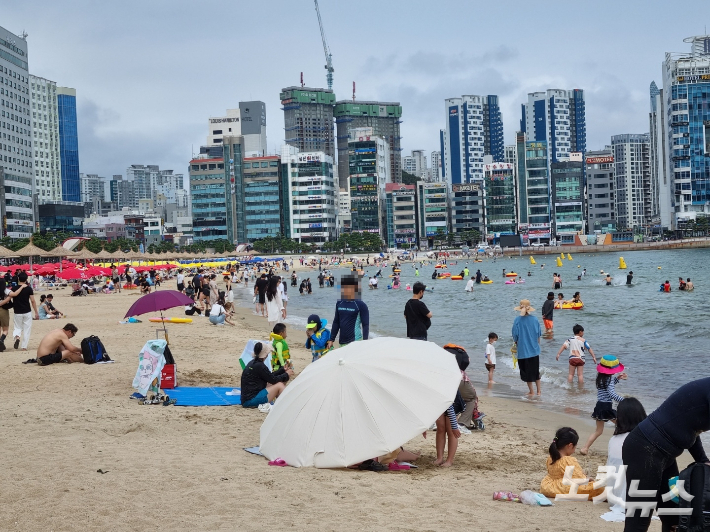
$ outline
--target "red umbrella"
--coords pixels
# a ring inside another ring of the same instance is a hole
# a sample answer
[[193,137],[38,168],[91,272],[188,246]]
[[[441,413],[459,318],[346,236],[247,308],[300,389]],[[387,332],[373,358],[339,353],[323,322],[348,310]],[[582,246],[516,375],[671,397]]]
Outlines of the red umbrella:
[[85,271],[74,268],[69,268],[57,273],[55,276],[65,280],[84,279],[88,279],[90,276]]

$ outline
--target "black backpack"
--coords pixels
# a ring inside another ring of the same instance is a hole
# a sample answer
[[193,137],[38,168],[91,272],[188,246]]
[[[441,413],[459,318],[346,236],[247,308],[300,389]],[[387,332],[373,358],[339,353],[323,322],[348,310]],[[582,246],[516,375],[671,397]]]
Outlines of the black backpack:
[[97,336],[92,336],[85,338],[81,341],[81,349],[84,363],[91,364],[102,361],[111,361],[102,342]]
[[679,516],[678,532],[706,532],[710,531],[710,466],[700,463],[691,464],[679,474],[679,481],[684,480],[684,488],[687,493],[693,496],[693,500],[689,501],[680,496],[679,505],[679,509],[692,509],[692,514]]

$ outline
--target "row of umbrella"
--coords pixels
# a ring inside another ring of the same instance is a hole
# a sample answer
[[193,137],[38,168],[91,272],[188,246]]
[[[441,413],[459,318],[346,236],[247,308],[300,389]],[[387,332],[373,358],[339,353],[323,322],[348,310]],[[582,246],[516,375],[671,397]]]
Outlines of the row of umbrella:
[[[0,267],[0,273],[7,271],[14,271],[18,269],[24,270],[31,274],[50,275],[66,280],[75,279],[87,279],[97,276],[110,276],[113,270],[109,267],[91,266],[83,268],[72,262],[66,260],[61,263],[48,263],[36,266],[32,270],[30,265],[15,265],[4,267]],[[137,273],[141,273],[152,269],[159,270],[164,270],[179,267],[174,264],[164,264],[166,265],[148,266],[138,266],[134,267]],[[122,274],[125,273],[126,266],[120,266],[116,269]]]

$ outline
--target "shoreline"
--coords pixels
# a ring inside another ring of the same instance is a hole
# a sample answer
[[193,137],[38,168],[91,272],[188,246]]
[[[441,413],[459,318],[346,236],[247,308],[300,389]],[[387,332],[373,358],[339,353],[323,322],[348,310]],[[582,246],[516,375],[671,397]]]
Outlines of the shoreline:
[[[452,469],[433,466],[435,433],[413,439],[404,447],[423,454],[417,470],[378,473],[339,469],[269,467],[264,458],[246,453],[242,448],[257,445],[264,413],[239,407],[142,406],[130,398],[140,347],[160,328],[142,316],[143,323],[117,325],[138,295],[134,292],[71,298],[69,289],[53,291],[56,306],[71,317],[67,320],[34,321],[28,352],[9,350],[0,355],[0,444],[3,448],[3,479],[0,489],[4,502],[0,523],[1,530],[134,530],[159,525],[170,530],[262,530],[266,512],[282,528],[304,530],[440,530],[451,519],[474,521],[477,531],[562,529],[581,532],[621,532],[623,523],[608,523],[598,518],[608,507],[589,503],[557,503],[550,509],[492,500],[493,491],[539,490],[549,445],[555,430],[565,424],[576,428],[583,439],[591,428],[581,418],[540,408],[530,403],[489,396],[479,385],[487,429],[462,436]],[[253,314],[251,308],[238,306],[235,315],[236,327],[210,325],[207,319],[195,317],[192,324],[168,324],[171,347],[176,360],[179,386],[239,386],[241,371],[238,358],[248,338],[268,338],[268,321]],[[43,335],[69,321],[80,327],[76,340],[94,334],[100,337],[115,363],[102,365],[58,364],[42,367],[20,363],[33,355]],[[297,374],[312,360],[303,345],[304,332],[292,326],[288,340]],[[590,477],[606,459],[606,443],[611,432],[608,428],[587,457],[577,457]],[[164,315],[181,316],[184,312],[178,306]]]

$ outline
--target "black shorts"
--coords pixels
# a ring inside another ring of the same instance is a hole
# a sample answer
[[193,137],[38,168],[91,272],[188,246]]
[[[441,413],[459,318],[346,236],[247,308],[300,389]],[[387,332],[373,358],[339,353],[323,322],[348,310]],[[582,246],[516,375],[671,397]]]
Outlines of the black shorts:
[[266,300],[266,298],[265,293],[259,293],[258,296],[258,302],[261,304],[265,304]]
[[116,285],[118,285],[120,281],[121,280],[117,277],[116,277],[112,279],[113,283]]
[[519,367],[521,380],[525,382],[532,382],[540,380],[539,365],[539,356],[522,359],[518,359],[518,365]]
[[177,290],[181,292],[184,290],[184,283],[178,283],[177,286]]
[[56,363],[62,362],[62,351],[57,352],[53,353],[38,358],[38,364],[42,366],[50,365]]

